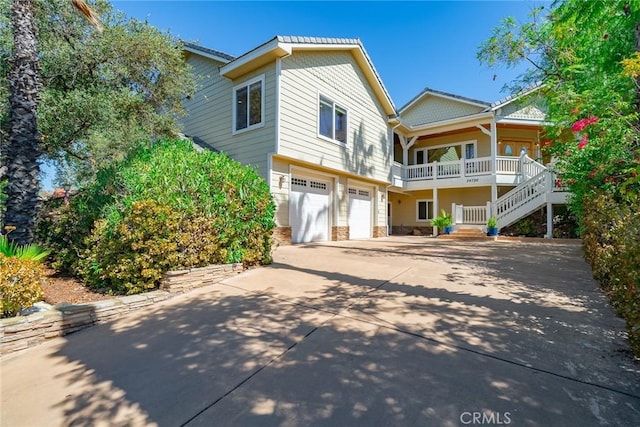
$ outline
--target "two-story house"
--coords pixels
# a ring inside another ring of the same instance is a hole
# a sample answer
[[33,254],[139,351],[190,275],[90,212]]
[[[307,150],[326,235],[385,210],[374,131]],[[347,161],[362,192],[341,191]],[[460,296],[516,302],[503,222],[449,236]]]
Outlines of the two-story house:
[[[360,39],[350,39],[278,36],[239,57],[187,43],[184,47],[186,60],[192,65],[199,80],[196,94],[184,104],[188,113],[184,122],[184,133],[200,144],[224,153],[244,164],[253,165],[269,184],[277,207],[275,236],[281,243],[368,238],[421,228],[430,233],[429,221],[442,209],[454,213],[457,225],[481,226],[490,215],[498,215],[501,227],[551,200],[546,195],[525,206],[536,193],[523,184],[535,182],[530,187],[547,193],[550,177],[541,183],[539,174],[546,168],[528,156],[538,157],[542,114],[538,109],[520,105],[515,97],[491,104],[427,89],[400,110],[396,109]],[[504,201],[500,195],[515,192],[517,201]]]
[[184,122],[184,133],[244,164],[253,164],[270,185],[277,207],[275,237],[283,242],[303,242],[375,237],[387,234],[386,200],[392,164],[393,138],[389,120],[397,111],[360,40],[279,36],[237,58],[215,51],[190,44],[185,45],[186,59],[200,78],[195,95],[186,104],[188,114]]
[[566,204],[567,193],[557,186],[553,174],[543,163],[541,145],[545,143],[542,134],[545,114],[531,99],[540,86],[535,86],[515,96],[510,96],[492,104],[430,89],[426,89],[399,110],[399,124],[395,126],[393,179],[388,206],[392,232],[401,233],[417,228],[431,233],[430,221],[443,209],[453,216],[454,224],[482,227],[491,216],[496,216],[500,227],[504,227],[544,206],[548,212],[548,236],[552,235],[553,204]]

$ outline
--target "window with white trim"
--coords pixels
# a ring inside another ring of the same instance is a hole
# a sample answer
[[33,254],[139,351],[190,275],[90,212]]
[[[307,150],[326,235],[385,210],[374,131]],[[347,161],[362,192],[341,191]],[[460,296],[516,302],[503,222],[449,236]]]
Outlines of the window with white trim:
[[431,221],[433,218],[433,200],[417,200],[416,209],[416,221],[421,222]]
[[260,76],[233,88],[233,99],[234,103],[233,120],[233,133],[237,132],[252,129],[263,125],[264,115],[264,76]]
[[323,136],[332,140],[347,143],[347,110],[326,97],[321,95],[319,98],[319,110],[318,131],[319,135]]
[[458,161],[462,159],[472,159],[476,157],[477,150],[476,149],[477,141],[469,141],[451,144],[415,149],[414,152],[414,164],[421,164],[437,162]]

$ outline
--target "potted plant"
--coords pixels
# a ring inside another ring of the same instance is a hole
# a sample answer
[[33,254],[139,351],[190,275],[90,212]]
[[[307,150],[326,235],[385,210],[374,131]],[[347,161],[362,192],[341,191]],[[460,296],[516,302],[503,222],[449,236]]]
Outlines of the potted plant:
[[498,232],[498,225],[496,217],[491,217],[487,222],[487,236],[497,236]]
[[441,215],[435,218],[431,221],[432,226],[436,227],[441,230],[442,230],[444,234],[450,234],[452,230],[452,216],[447,214],[443,208],[441,211]]

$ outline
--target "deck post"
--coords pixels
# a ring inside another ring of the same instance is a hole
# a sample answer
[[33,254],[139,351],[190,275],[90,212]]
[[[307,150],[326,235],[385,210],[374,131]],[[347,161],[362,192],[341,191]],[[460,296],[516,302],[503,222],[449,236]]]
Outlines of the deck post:
[[546,206],[547,210],[547,233],[544,238],[549,238],[549,239],[553,238],[553,205],[552,203],[548,201]]
[[[439,215],[438,196],[438,188],[434,186],[433,193],[433,212],[432,217],[435,218]],[[438,227],[433,227],[432,235],[435,237],[438,235]]]
[[406,166],[408,165],[408,158],[409,148],[411,148],[415,143],[417,139],[417,136],[410,137],[412,138],[408,140],[405,136],[400,136],[400,143],[403,150],[403,165]]

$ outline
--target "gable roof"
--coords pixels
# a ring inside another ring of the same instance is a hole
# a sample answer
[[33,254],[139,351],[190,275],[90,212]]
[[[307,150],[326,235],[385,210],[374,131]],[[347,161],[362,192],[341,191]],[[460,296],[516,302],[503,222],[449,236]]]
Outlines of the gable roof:
[[351,52],[388,116],[396,116],[395,106],[390,96],[363,45],[359,39],[319,37],[283,36],[277,36],[244,54],[230,61],[221,67],[220,72],[222,76],[233,79],[270,62],[278,58],[282,58],[292,54],[294,50],[339,51],[347,51]]
[[434,96],[451,100],[461,102],[475,106],[485,108],[490,107],[490,103],[450,93],[433,89],[427,87],[402,107],[400,108],[399,113],[403,112],[418,102],[422,99],[427,96]]
[[494,111],[505,106],[510,103],[528,95],[538,90],[544,85],[541,81],[524,88],[516,93],[510,95],[506,97],[491,104],[487,110],[488,111]]
[[194,53],[225,63],[235,60],[235,57],[226,53],[208,48],[192,43],[183,41],[183,49],[189,52]]

